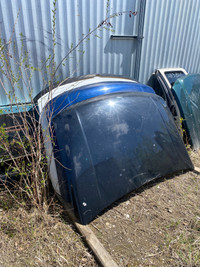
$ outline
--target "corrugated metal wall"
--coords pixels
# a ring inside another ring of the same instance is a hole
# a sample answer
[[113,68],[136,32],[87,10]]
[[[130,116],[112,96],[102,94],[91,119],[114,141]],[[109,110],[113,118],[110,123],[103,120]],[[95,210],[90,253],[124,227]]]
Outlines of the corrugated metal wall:
[[146,0],[146,6],[144,28],[143,36],[144,35],[142,47],[140,71],[139,80],[145,83],[148,79],[150,75],[156,68],[179,67],[185,68],[188,72],[192,73],[196,72],[200,73],[200,0]]
[[[16,75],[20,67],[14,64],[14,59],[19,60],[22,51],[28,51],[28,63],[41,69],[43,73],[34,72],[31,81],[34,96],[47,86],[45,82],[48,77],[45,60],[52,54],[53,16],[53,0],[49,1],[39,0],[0,0],[0,33],[4,43],[8,43],[11,38],[14,45],[5,45],[9,48],[9,63],[12,67]],[[133,77],[134,73],[134,64],[136,51],[133,40],[124,42],[124,40],[111,40],[111,34],[133,35],[137,34],[138,22],[137,17],[127,15],[117,16],[111,20],[113,28],[99,30],[88,39],[82,43],[75,52],[70,55],[64,65],[59,68],[57,75],[57,80],[61,81],[68,76],[76,76],[97,73],[119,74]],[[76,45],[90,29],[94,29],[107,16],[116,12],[125,11],[133,11],[138,8],[139,0],[109,0],[57,0],[56,7],[56,58],[55,58],[57,65],[66,54],[67,54],[71,47]],[[29,85],[27,79],[19,82],[13,87],[20,102],[25,102],[30,100],[29,92],[30,94]],[[4,104],[9,104],[10,101],[6,95],[4,90],[11,91],[12,88],[9,81],[1,76],[5,88],[0,90],[0,105]],[[23,69],[23,76],[27,73]],[[115,34],[110,30],[115,29]],[[107,11],[107,4],[110,5]]]
[[[56,63],[58,64],[70,49],[74,45],[91,29],[95,28],[107,15],[107,6],[109,2],[108,14],[123,11],[138,11],[138,16],[129,18],[128,14],[116,17],[112,19],[113,28],[95,32],[99,36],[91,35],[90,39],[81,44],[77,50],[69,56],[64,65],[58,70],[57,77],[59,81],[68,76],[77,76],[95,73],[112,74],[117,74],[136,78],[145,83],[155,68],[168,67],[183,67],[189,72],[200,72],[200,50],[199,46],[200,38],[200,0],[100,0],[57,0],[56,9]],[[52,54],[53,0],[0,0],[0,36],[7,49],[9,47],[8,60],[18,81],[13,88],[20,102],[30,101],[29,88],[32,87],[34,96],[48,85],[44,82],[48,79],[47,58]],[[31,81],[31,87],[26,77],[29,73],[26,67],[22,71],[24,79],[20,80],[20,66],[13,64],[15,60],[20,61],[20,54],[28,50],[28,60],[26,64],[41,68],[41,72],[34,72]],[[11,103],[5,92],[13,91],[9,81],[0,75],[1,80],[4,86],[0,88],[0,105],[5,105]],[[144,39],[110,39],[112,35],[144,36]],[[8,43],[11,38],[13,43]]]

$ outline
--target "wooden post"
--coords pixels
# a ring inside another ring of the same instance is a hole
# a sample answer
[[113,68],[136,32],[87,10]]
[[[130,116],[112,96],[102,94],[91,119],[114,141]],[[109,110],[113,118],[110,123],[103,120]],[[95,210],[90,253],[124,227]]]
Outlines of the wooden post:
[[70,207],[69,204],[64,201],[60,195],[58,195],[58,197],[62,203],[64,207],[67,214],[74,224],[82,236],[83,236],[86,241],[88,245],[95,255],[100,263],[105,267],[118,267],[118,266],[106,249],[104,248],[102,244],[88,225],[83,225],[79,223],[74,213]]
[[194,170],[199,173],[200,173],[200,168],[195,166],[194,165]]

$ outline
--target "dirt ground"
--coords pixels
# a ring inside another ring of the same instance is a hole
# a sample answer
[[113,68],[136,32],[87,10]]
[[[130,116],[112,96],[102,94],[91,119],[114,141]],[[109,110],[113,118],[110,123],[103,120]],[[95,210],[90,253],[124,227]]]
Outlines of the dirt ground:
[[[112,256],[119,266],[200,266],[200,174],[193,172],[188,172],[165,179],[160,179],[143,187],[120,200],[93,221],[89,225]],[[99,266],[92,254],[87,248],[81,237],[77,232],[66,216],[63,215],[63,210],[59,205],[55,204],[54,208],[50,214],[45,214],[41,215],[37,210],[28,211],[24,208],[20,207],[5,191],[0,191],[0,266],[80,266]],[[191,152],[191,157],[195,166],[200,167],[200,153]]]
[[[200,266],[200,174],[192,172],[188,172],[168,179],[161,179],[143,187],[128,196],[120,200],[120,202],[114,205],[91,223],[90,226],[117,263],[121,266]],[[191,157],[195,166],[200,167],[200,153],[191,152]]]

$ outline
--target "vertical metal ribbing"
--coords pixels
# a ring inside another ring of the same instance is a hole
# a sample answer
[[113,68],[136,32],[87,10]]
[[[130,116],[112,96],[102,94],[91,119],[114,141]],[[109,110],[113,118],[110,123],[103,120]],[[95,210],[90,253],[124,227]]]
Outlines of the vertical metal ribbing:
[[146,6],[146,0],[141,0],[140,3],[140,8],[138,13],[139,17],[138,30],[137,37],[138,35],[137,40],[136,56],[135,60],[134,77],[135,80],[139,80],[140,68],[141,56],[142,44],[143,36],[144,22]]

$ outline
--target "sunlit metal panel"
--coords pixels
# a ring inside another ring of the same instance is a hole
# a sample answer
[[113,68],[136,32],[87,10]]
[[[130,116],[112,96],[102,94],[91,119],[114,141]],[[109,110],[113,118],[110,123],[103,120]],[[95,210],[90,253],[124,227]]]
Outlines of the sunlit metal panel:
[[[55,58],[56,66],[67,55],[71,48],[76,46],[79,42],[90,30],[94,29],[107,17],[112,14],[117,13],[113,18],[109,20],[113,27],[106,26],[96,31],[82,42],[74,52],[70,53],[65,62],[61,65],[56,74],[56,80],[60,81],[67,77],[83,75],[95,73],[106,74],[118,74],[133,77],[134,73],[133,62],[135,62],[136,51],[135,46],[137,40],[111,40],[111,34],[130,35],[137,35],[138,22],[137,17],[131,16],[130,18],[128,13],[120,15],[119,12],[126,11],[134,11],[139,8],[139,0],[128,0],[124,1],[118,0],[59,0],[56,1],[56,18],[53,22],[53,17],[54,1],[0,0],[0,32],[2,40],[9,52],[10,56],[8,57],[9,63],[13,70],[14,75],[18,78],[23,75],[24,79],[18,81],[15,85],[11,86],[10,81],[1,75],[2,82],[5,87],[0,89],[0,105],[8,104],[13,101],[26,102],[31,100],[30,94],[34,97],[43,89],[48,86],[49,72],[48,65],[52,69],[52,62],[47,60],[53,53],[53,24],[55,21]],[[36,71],[33,73],[30,84],[28,80],[29,72],[26,67],[19,74],[20,66],[14,62],[21,62],[20,55],[26,51],[28,52],[28,59],[26,64],[40,69],[40,72]],[[12,92],[13,89],[17,97],[15,100],[9,98],[6,93]]]
[[144,27],[142,48],[140,70],[139,80],[142,82],[146,82],[154,70],[158,68],[181,67],[187,70],[188,73],[200,72],[200,45],[199,47],[200,39],[200,0],[147,0],[146,5]]

